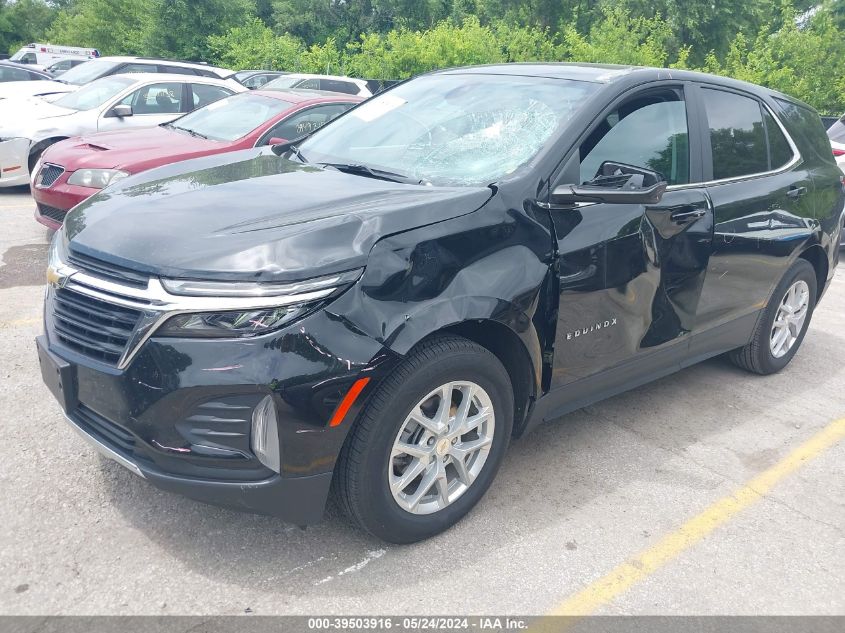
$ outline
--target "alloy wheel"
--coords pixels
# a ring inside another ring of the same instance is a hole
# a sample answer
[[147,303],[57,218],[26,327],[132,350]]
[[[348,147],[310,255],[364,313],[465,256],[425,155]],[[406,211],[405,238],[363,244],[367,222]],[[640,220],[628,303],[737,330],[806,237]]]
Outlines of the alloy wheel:
[[448,382],[430,392],[412,408],[402,425],[393,445],[388,466],[388,483],[394,499],[401,508],[413,514],[432,514],[455,502],[473,483],[481,472],[490,453],[495,429],[495,415],[491,399],[485,390],[472,381]]
[[770,350],[773,357],[778,358],[782,357],[790,351],[800,336],[809,311],[810,290],[808,284],[802,280],[798,280],[789,287],[780,304],[773,325],[770,338]]

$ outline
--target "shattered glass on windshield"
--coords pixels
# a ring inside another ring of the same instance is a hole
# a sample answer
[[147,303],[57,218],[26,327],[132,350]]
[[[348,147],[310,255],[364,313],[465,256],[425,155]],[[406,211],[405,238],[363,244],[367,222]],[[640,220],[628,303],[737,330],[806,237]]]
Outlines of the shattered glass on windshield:
[[472,114],[450,123],[449,128],[443,126],[443,138],[438,143],[420,147],[418,157],[413,166],[413,177],[429,180],[444,180],[454,184],[471,184],[479,182],[490,182],[513,171],[536,154],[558,125],[558,118],[550,107],[539,101],[527,99],[524,109],[510,109]]
[[436,185],[487,185],[507,176],[532,159],[549,140],[561,124],[566,122],[596,88],[595,84],[580,81],[539,77],[475,74],[439,74],[420,77],[370,100],[305,141],[299,148],[309,162],[361,165],[402,175],[410,179]]

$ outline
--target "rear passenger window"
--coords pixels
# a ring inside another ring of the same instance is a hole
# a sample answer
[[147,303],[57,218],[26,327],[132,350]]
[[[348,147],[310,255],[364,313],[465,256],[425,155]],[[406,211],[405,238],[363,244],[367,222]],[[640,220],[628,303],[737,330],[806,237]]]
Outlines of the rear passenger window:
[[778,169],[786,165],[793,157],[793,151],[782,131],[778,124],[768,110],[764,108],[763,113],[769,147],[770,159],[770,169]]
[[815,158],[828,163],[833,162],[833,158],[830,145],[830,140],[825,131],[818,114],[809,108],[776,97],[775,101],[780,110],[778,115],[785,124],[793,140],[797,144],[804,158],[811,158],[815,153]]
[[703,89],[702,93],[709,125],[713,167],[713,178],[717,180],[763,173],[769,171],[769,165],[766,136],[760,104],[756,100],[736,94],[712,89]]
[[600,122],[580,146],[581,168],[580,178],[583,183],[594,178],[605,161],[623,163],[660,172],[669,184],[684,184],[689,182],[689,148],[687,120],[685,104],[675,90],[638,96],[626,102]]

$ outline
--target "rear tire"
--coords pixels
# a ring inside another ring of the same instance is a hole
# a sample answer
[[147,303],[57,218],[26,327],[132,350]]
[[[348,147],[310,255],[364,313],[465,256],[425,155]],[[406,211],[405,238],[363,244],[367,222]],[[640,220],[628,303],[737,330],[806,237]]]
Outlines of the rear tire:
[[729,353],[729,357],[734,364],[748,371],[763,375],[773,374],[784,368],[792,359],[800,347],[810,322],[817,297],[817,279],[815,271],[811,264],[803,259],[798,259],[790,266],[773,293],[765,309],[759,318],[750,342],[745,346]]
[[335,470],[334,490],[345,513],[363,529],[390,543],[411,543],[431,537],[449,528],[469,512],[482,497],[494,479],[508,446],[513,422],[513,395],[508,373],[494,354],[473,342],[456,336],[437,336],[418,345],[373,393],[346,441]]

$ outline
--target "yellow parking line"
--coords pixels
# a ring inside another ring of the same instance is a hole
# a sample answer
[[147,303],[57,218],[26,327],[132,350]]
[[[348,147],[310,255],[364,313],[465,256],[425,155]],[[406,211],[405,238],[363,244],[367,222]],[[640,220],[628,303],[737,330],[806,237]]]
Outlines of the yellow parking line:
[[722,498],[655,544],[559,604],[549,615],[584,616],[609,603],[632,586],[648,577],[765,495],[781,480],[835,444],[845,436],[845,417],[831,423],[776,464],[755,477],[746,485],[729,496]]
[[0,321],[0,329],[4,328],[8,328],[23,327],[37,324],[41,323],[41,318],[24,318],[22,319],[18,319],[7,321]]

